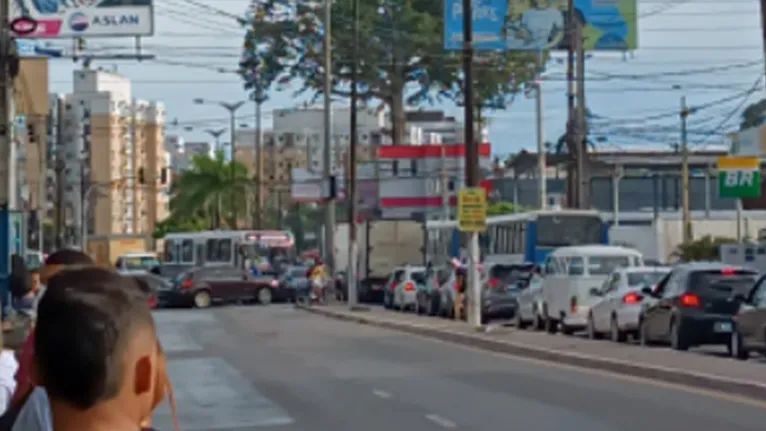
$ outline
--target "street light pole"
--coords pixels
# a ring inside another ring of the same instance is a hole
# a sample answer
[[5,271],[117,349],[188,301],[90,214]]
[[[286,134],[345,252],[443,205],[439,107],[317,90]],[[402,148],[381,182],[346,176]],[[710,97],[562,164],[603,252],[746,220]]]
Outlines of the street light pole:
[[690,212],[690,190],[689,167],[689,157],[687,131],[687,118],[691,112],[686,103],[686,97],[682,95],[681,100],[680,114],[681,126],[681,157],[682,165],[681,169],[682,181],[682,209],[683,239],[684,243],[691,242],[693,234],[692,229],[692,224]]
[[262,127],[262,104],[267,100],[267,96],[260,82],[256,80],[254,91],[252,97],[255,104],[255,169],[256,173],[255,180],[255,228],[258,229],[263,229],[262,200],[262,191],[263,183],[262,178],[263,174],[262,141],[263,136]]
[[[332,161],[332,99],[332,30],[331,26],[332,12],[332,0],[324,0],[324,36],[323,40],[324,74],[323,92],[324,100],[324,158],[324,180],[328,187],[332,179],[333,172]],[[335,253],[335,206],[334,197],[330,197],[325,203],[324,238],[325,260],[332,274],[336,270],[334,261]]]
[[214,148],[214,154],[218,154],[217,153],[220,149],[220,138],[226,130],[222,128],[223,129],[206,129],[205,132],[213,138],[215,147]]

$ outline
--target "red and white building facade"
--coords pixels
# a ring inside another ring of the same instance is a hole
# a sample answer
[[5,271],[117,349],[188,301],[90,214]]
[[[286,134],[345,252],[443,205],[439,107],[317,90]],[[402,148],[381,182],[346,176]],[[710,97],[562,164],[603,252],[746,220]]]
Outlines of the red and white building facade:
[[[378,194],[380,218],[389,219],[433,218],[443,215],[443,203],[445,194],[442,187],[444,182],[443,176],[447,177],[448,188],[446,193],[450,207],[455,207],[457,191],[465,185],[465,145],[461,144],[450,144],[387,146],[380,146],[377,153],[378,169]],[[489,168],[491,163],[491,147],[489,143],[481,143],[479,147],[479,163],[481,168]],[[489,188],[489,181],[485,181],[481,185]]]

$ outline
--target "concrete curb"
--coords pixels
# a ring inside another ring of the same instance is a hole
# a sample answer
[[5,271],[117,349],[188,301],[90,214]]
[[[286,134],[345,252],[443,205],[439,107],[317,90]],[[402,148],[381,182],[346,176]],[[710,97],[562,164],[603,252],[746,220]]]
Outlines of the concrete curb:
[[679,369],[648,365],[575,353],[541,348],[508,341],[503,341],[486,337],[481,334],[457,333],[410,323],[379,319],[364,313],[355,313],[341,312],[321,307],[307,307],[302,304],[295,307],[311,313],[345,321],[376,326],[468,346],[484,350],[528,358],[599,370],[671,383],[707,390],[723,392],[729,394],[766,401],[766,385],[747,381],[715,376]]

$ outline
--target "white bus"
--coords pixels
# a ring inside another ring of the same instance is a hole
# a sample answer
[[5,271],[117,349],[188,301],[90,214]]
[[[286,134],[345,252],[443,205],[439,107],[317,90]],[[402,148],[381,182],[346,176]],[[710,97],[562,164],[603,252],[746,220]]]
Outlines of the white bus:
[[227,230],[229,231],[208,231],[175,233],[167,234],[164,238],[164,250],[162,256],[162,264],[175,265],[202,266],[229,266],[242,264],[242,251],[246,251],[246,256],[251,259],[262,258],[270,264],[295,260],[295,239],[290,231],[259,231],[255,230],[239,231]]

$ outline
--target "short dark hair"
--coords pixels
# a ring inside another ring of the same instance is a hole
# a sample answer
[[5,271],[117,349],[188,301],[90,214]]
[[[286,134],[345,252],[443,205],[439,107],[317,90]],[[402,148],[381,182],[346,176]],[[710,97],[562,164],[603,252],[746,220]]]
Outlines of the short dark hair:
[[81,409],[87,409],[102,401],[108,400],[116,396],[120,390],[125,368],[123,353],[136,329],[146,326],[153,328],[152,316],[144,296],[132,278],[124,277],[106,268],[89,267],[69,269],[59,272],[48,281],[49,288],[40,301],[35,332],[35,353],[42,384],[52,398],[59,399]]
[[79,250],[73,249],[65,248],[57,251],[48,256],[44,263],[47,265],[94,265],[95,263],[89,255]]

